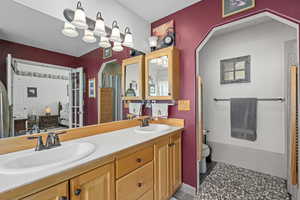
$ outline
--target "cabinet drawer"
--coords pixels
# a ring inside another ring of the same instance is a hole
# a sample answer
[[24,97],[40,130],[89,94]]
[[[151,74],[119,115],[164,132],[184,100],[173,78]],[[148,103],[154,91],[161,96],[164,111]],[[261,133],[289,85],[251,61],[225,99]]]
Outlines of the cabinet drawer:
[[131,172],[140,167],[153,160],[153,147],[149,147],[142,150],[129,155],[129,156],[124,157],[116,160],[116,177],[119,178]]
[[144,166],[125,176],[118,180],[117,179],[116,188],[116,199],[119,200],[133,200],[137,199],[143,195],[146,192],[153,188],[153,162],[150,162]]
[[138,199],[139,200],[153,200],[154,196],[153,195],[153,189],[150,190],[143,195],[143,196]]

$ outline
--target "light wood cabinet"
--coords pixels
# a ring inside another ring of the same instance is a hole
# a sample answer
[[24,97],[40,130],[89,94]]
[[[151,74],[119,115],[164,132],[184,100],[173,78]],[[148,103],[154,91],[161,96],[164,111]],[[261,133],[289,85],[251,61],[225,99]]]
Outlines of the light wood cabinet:
[[114,169],[114,165],[113,163],[101,167],[96,169],[74,178],[70,180],[70,192],[71,200],[114,200],[115,198],[115,184]]
[[180,134],[176,134],[172,136],[171,135],[170,152],[170,188],[171,194],[175,193],[177,189],[181,186],[182,182],[182,167],[181,148],[181,136]]
[[181,164],[181,130],[168,135],[146,144],[141,144],[141,146],[118,153],[115,158],[115,161],[110,161],[110,163],[86,172],[70,177],[70,179],[49,188],[24,198],[21,200],[116,200],[168,200],[176,191],[182,183]]
[[166,200],[169,198],[170,194],[170,161],[169,163],[170,158],[169,143],[169,138],[165,138],[167,139],[162,140],[154,145],[154,161],[155,165],[154,174],[154,182],[155,200]]
[[119,178],[131,172],[140,167],[153,160],[153,147],[151,146],[136,152],[124,157],[116,159],[116,177]]
[[118,180],[117,179],[116,188],[116,199],[119,200],[133,200],[138,199],[145,193],[153,188],[153,162],[151,162],[129,174]]
[[24,200],[69,200],[69,188],[68,181],[57,185],[50,188],[37,193],[25,198],[22,199]]
[[152,52],[146,55],[145,60],[145,96],[147,100],[176,100],[179,98],[180,90],[180,77],[179,73],[180,57],[179,59],[180,54],[179,50],[172,46]]
[[122,65],[122,99],[125,100],[143,100],[144,98],[144,66],[145,64],[144,59],[144,55],[134,57],[123,60]]
[[176,191],[180,186],[182,182],[181,161],[181,137],[180,133],[177,133],[168,138],[162,140],[154,145],[154,155],[155,153],[154,160],[155,165],[154,174],[155,182],[154,186],[155,200],[168,200]]

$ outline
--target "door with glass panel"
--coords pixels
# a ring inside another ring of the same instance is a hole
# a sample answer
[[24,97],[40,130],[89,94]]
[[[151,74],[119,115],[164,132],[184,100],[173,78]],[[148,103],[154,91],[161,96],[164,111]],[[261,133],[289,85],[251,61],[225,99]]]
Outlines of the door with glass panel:
[[83,126],[83,68],[79,68],[72,70],[70,78],[70,93],[71,97],[70,104],[70,122],[69,127],[71,128],[75,128]]

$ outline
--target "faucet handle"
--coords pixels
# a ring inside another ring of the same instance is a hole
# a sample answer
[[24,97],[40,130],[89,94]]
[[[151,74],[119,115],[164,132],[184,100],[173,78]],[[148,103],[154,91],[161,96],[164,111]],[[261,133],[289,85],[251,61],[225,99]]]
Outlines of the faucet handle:
[[55,135],[55,133],[51,132],[49,132],[47,137],[45,147],[48,148],[48,149],[53,147],[54,145],[54,143],[55,139],[54,141]]
[[59,135],[66,134],[67,133],[65,130],[64,132],[56,133],[54,133],[54,137],[53,140],[54,138],[53,142],[53,146],[61,146],[60,139],[59,140]]
[[35,148],[35,151],[40,151],[46,149],[45,145],[43,143],[42,136],[30,136],[28,137],[27,138],[27,139],[32,140],[37,139],[37,144]]

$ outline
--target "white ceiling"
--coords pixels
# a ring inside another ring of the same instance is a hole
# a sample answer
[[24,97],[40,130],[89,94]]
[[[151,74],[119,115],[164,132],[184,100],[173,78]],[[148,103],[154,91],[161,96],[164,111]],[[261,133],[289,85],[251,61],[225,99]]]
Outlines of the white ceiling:
[[128,9],[135,13],[149,22],[153,22],[157,20],[167,16],[173,13],[189,6],[203,0],[115,0],[117,1],[122,5]]
[[[11,0],[1,0],[0,15],[0,39],[14,42],[47,50],[65,54],[74,56],[78,57],[98,48],[98,44],[87,44],[80,39],[79,37],[74,39],[64,36],[61,32],[64,24],[63,21],[27,7],[17,3]],[[81,31],[80,34],[84,34]]]

